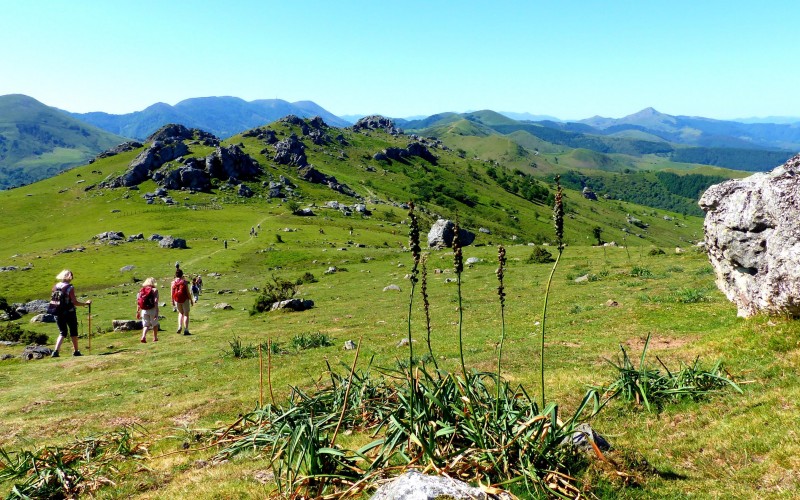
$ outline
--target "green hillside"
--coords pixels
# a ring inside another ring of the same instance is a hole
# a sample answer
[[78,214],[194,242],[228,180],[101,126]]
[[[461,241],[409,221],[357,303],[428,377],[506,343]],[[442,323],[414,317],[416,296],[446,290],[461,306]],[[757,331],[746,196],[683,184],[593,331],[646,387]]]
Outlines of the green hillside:
[[49,177],[60,171],[85,163],[99,153],[127,140],[122,137],[114,135],[72,118],[67,114],[24,95],[0,95],[0,190],[25,184]]
[[[115,189],[101,186],[125,173],[144,148],[110,156],[21,188],[0,192],[0,297],[11,303],[47,298],[57,272],[71,268],[78,297],[92,300],[92,321],[79,309],[82,357],[71,357],[66,346],[60,358],[25,361],[18,357],[23,346],[0,344],[0,492],[22,491],[31,497],[77,495],[101,498],[257,498],[291,496],[294,488],[310,497],[341,493],[344,498],[370,498],[375,476],[398,474],[410,455],[394,454],[387,469],[367,470],[377,448],[349,454],[388,434],[388,421],[407,418],[384,389],[414,379],[453,382],[466,371],[485,381],[489,404],[495,404],[495,369],[518,391],[508,404],[538,398],[542,355],[549,410],[508,426],[512,436],[503,450],[521,438],[537,448],[579,409],[588,388],[611,384],[622,346],[638,366],[646,348],[648,368],[706,367],[724,361],[722,373],[738,381],[743,391],[721,390],[694,398],[655,404],[650,412],[638,401],[611,400],[589,421],[614,447],[602,456],[553,453],[566,461],[559,484],[598,498],[755,498],[763,495],[766,482],[778,496],[798,486],[775,479],[791,475],[800,446],[784,436],[799,414],[789,402],[800,396],[796,369],[798,325],[786,318],[738,319],[735,308],[716,289],[707,257],[690,245],[703,236],[701,218],[610,199],[588,200],[577,188],[565,190],[565,249],[557,268],[531,261],[534,251],[557,253],[552,219],[555,190],[549,175],[561,169],[567,184],[574,182],[561,162],[593,160],[588,152],[522,156],[515,142],[503,136],[467,137],[486,151],[465,153],[430,139],[421,142],[432,156],[410,146],[410,137],[375,128],[336,129],[296,120],[283,120],[221,142],[253,157],[263,173],[243,181],[214,177],[209,190],[171,189],[154,197],[155,181]],[[412,285],[413,262],[409,244],[408,200],[416,200],[423,238],[438,215],[457,218],[477,239],[463,249],[464,271],[456,280],[452,251],[426,249],[426,301]],[[148,276],[156,278],[161,294],[159,342],[140,342],[140,331],[112,331],[112,320],[134,318],[136,291]],[[320,462],[298,464],[315,482],[287,474],[285,455],[273,455],[268,432],[279,421],[271,415],[314,397],[311,414],[282,427],[286,435],[298,437],[290,457],[315,456]],[[190,275],[203,275],[204,290],[190,314],[191,336],[178,335],[167,296],[176,261]],[[417,405],[440,405],[444,395],[455,398],[459,423],[477,421],[476,439],[512,413],[485,412],[457,382],[453,392],[420,394]],[[296,285],[297,296],[315,302],[309,311],[251,313],[270,284]],[[628,177],[664,187],[666,195],[690,199],[708,179],[659,170]],[[291,142],[292,134],[304,144],[307,161],[326,181],[310,183],[307,168],[276,162],[274,140]],[[190,152],[157,169],[167,176],[214,154],[217,147],[195,133],[185,143]],[[551,478],[548,455],[522,479],[497,485],[529,499]],[[441,469],[456,463],[472,482],[485,481],[493,460],[477,461],[460,447]],[[0,324],[5,332],[13,325],[55,341],[55,325],[29,322],[33,313]],[[431,442],[453,442],[451,431],[436,419],[415,419],[420,426],[432,426]],[[507,247],[503,308],[498,304],[497,244]],[[154,234],[186,239],[186,249],[165,249],[149,238]],[[122,231],[124,239],[109,243],[95,238],[106,231]],[[546,287],[550,290],[545,339],[542,303]],[[591,168],[585,171],[615,179],[626,176]],[[544,434],[522,436],[545,419]],[[324,457],[348,457],[344,470]],[[401,341],[411,335],[415,357]],[[278,184],[287,198],[269,197]],[[343,349],[346,340],[359,344],[359,351]],[[595,246],[598,238],[619,246]],[[751,439],[731,437],[733,428]],[[519,163],[499,161],[504,153]]]

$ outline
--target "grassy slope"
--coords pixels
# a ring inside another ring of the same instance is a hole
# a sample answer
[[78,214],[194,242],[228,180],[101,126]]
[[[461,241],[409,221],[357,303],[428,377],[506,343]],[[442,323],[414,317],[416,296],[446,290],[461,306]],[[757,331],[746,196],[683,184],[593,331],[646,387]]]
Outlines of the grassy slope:
[[49,107],[29,97],[20,95],[0,96],[0,164],[4,168],[0,172],[0,189],[27,182],[31,182],[51,176],[60,170],[84,163],[99,153],[125,141],[123,137],[114,135],[72,118],[67,114],[54,108]]
[[[322,332],[334,337],[337,346],[274,358],[273,383],[278,400],[286,395],[289,384],[309,389],[324,375],[324,361],[351,363],[353,354],[340,349],[343,341],[363,337],[362,365],[391,366],[407,353],[395,345],[405,334],[408,285],[403,278],[409,264],[402,210],[368,202],[376,215],[367,219],[345,217],[334,210],[318,209],[316,218],[290,216],[284,205],[259,199],[242,201],[227,193],[173,195],[182,206],[146,205],[139,195],[155,186],[145,184],[139,192],[82,190],[130,162],[135,152],[97,162],[25,188],[1,193],[0,266],[33,264],[33,270],[0,273],[0,294],[13,301],[44,297],[58,270],[71,267],[79,295],[94,298],[93,327],[108,328],[111,320],[134,315],[134,277],[157,276],[164,297],[176,259],[190,273],[220,272],[220,278],[206,277],[205,293],[192,313],[192,337],[174,335],[175,314],[167,308],[160,343],[139,344],[137,332],[95,335],[86,357],[32,362],[4,361],[0,365],[1,447],[27,450],[135,423],[145,428],[152,458],[144,469],[125,464],[110,497],[235,497],[263,495],[268,489],[253,477],[268,466],[258,455],[211,468],[196,468],[195,459],[207,459],[212,450],[177,451],[199,429],[226,427],[258,401],[258,360],[236,360],[223,354],[235,335],[248,344],[270,339],[287,344],[296,333]],[[614,403],[592,423],[620,449],[640,453],[664,475],[647,477],[642,487],[619,491],[598,482],[598,495],[609,498],[762,497],[797,491],[798,445],[784,436],[800,415],[792,402],[798,398],[796,323],[779,319],[742,321],[715,287],[704,255],[694,253],[649,257],[652,241],[634,239],[628,249],[585,247],[592,224],[605,224],[604,239],[622,236],[608,225],[631,212],[651,223],[652,240],[667,248],[700,232],[699,220],[689,217],[685,228],[666,223],[652,210],[618,202],[591,203],[570,191],[567,202],[578,214],[565,222],[570,245],[556,275],[548,318],[547,377],[549,394],[569,414],[588,385],[609,382],[611,374],[602,358],[616,357],[619,343],[628,343],[635,357],[647,332],[655,336],[650,350],[670,366],[699,357],[709,363],[719,358],[744,385],[746,395],[714,397],[710,402],[672,407],[659,414],[649,414]],[[549,207],[534,205],[495,189],[482,174],[472,183],[480,196],[492,196],[506,209],[519,210],[520,228],[504,229],[509,220],[491,221],[500,211],[486,203],[460,213],[497,230],[492,236],[479,234],[478,243],[506,242],[509,250],[505,377],[538,391],[538,322],[543,288],[550,266],[525,264],[531,248],[510,242],[510,234],[549,233]],[[464,323],[468,366],[491,370],[499,331],[492,246],[472,246],[464,254],[485,259],[464,273]],[[340,162],[321,149],[309,152],[313,164],[361,191],[403,199],[404,166],[395,164],[368,174],[364,170],[375,147],[393,140],[371,133],[369,137],[349,137],[351,162]],[[447,252],[432,252],[429,266],[446,272],[430,275],[434,350],[448,369],[457,367],[455,289],[445,282],[452,264]],[[316,308],[303,313],[248,316],[255,292],[274,273],[292,280],[309,270],[321,281],[301,286],[301,295],[315,300]],[[167,234],[188,239],[189,250],[166,251],[149,242],[94,246],[89,237],[106,230]],[[298,182],[307,201],[346,200],[330,191]],[[442,153],[441,163],[463,179],[469,164]],[[673,296],[689,288],[708,299],[695,305],[676,302]],[[652,278],[630,277],[633,265],[651,270]],[[57,250],[83,244],[87,251],[56,255]],[[576,285],[571,278],[589,273],[598,280]],[[329,265],[347,268],[347,272],[323,276]],[[241,139],[249,151],[264,147],[253,139]],[[31,325],[32,329],[53,335],[54,325]],[[401,285],[402,293],[381,291],[390,282]],[[288,169],[273,167],[261,157],[271,174],[289,173]],[[212,305],[225,300],[234,310],[215,310]],[[414,334],[421,343],[424,327],[416,320]],[[20,349],[0,346],[0,354],[17,353]],[[612,298],[621,304],[615,309],[603,305]],[[257,237],[247,235],[259,223],[262,227]],[[128,264],[137,266],[131,273],[118,270]]]

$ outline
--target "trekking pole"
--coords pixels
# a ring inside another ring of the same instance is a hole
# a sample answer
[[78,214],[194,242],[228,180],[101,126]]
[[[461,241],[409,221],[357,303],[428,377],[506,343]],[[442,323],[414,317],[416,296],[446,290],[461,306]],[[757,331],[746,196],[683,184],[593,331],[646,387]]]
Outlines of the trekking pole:
[[91,303],[89,303],[88,306],[88,340],[87,349],[91,351],[91,342],[92,328],[92,324]]

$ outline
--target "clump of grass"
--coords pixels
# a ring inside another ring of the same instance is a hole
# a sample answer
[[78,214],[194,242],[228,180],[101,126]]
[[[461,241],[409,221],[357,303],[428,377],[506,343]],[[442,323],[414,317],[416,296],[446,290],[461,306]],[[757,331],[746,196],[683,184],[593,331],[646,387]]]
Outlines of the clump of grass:
[[[243,359],[254,358],[258,356],[258,352],[259,344],[245,344],[241,340],[238,336],[234,336],[228,343],[231,350],[223,350],[223,356],[230,356],[239,359]],[[279,342],[260,342],[260,346],[263,352],[271,351],[272,354],[284,354],[287,352]]]
[[693,288],[683,288],[676,291],[672,294],[672,297],[675,302],[686,304],[698,303],[701,302],[708,301],[710,298],[705,290]]
[[608,386],[592,388],[604,394],[606,402],[618,396],[628,402],[643,406],[649,411],[656,409],[660,411],[666,404],[686,399],[697,401],[706,397],[710,394],[731,388],[742,394],[739,387],[723,369],[721,360],[716,362],[711,368],[705,369],[700,366],[698,357],[691,366],[681,362],[679,368],[674,372],[669,370],[663,362],[657,357],[658,362],[664,370],[648,367],[645,360],[651,336],[648,334],[641,356],[638,369],[633,363],[624,347],[620,345],[622,359],[618,362],[609,361],[617,373],[617,377]]
[[647,268],[639,266],[633,266],[630,272],[629,271],[629,276],[633,277],[646,278],[653,278],[654,274]]
[[332,346],[334,341],[326,334],[319,332],[314,333],[302,333],[294,336],[289,344],[297,350],[304,350],[316,348]]
[[531,254],[528,258],[526,262],[530,264],[549,263],[554,262],[555,258],[554,260],[552,253],[548,251],[548,250],[541,246],[535,246]]
[[117,470],[112,463],[123,460],[137,460],[147,456],[147,451],[143,444],[134,441],[135,431],[133,427],[125,427],[116,431],[99,436],[79,439],[63,447],[47,447],[34,451],[26,450],[10,452],[0,448],[0,483],[14,482],[7,498],[77,498],[81,496],[90,496],[102,487],[115,484],[112,479]]

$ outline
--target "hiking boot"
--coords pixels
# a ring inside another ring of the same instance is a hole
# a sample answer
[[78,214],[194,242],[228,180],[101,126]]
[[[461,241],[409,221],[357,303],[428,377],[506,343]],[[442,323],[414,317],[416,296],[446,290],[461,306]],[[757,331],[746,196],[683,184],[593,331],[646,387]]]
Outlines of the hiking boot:
[[75,350],[73,353],[73,356],[82,356],[82,354],[79,350]]
[[181,326],[180,328],[179,326],[176,331],[177,334],[180,334],[182,330]]
[[51,357],[55,358],[60,357],[59,353],[58,351],[54,351],[51,353]]
[[183,331],[183,335],[187,336],[191,334],[188,329],[187,329]]

